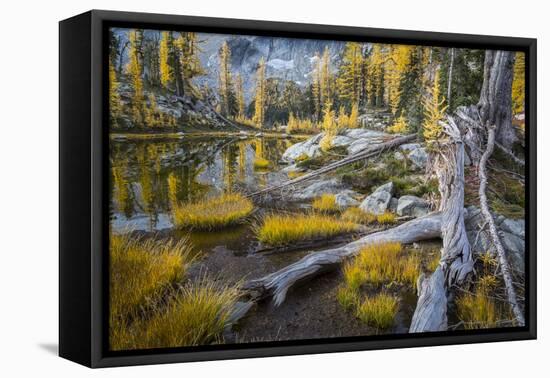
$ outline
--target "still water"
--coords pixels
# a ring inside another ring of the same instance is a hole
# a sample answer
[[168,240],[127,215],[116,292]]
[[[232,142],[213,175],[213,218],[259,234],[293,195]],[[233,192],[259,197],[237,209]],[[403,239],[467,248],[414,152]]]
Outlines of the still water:
[[[156,231],[173,228],[169,212],[174,203],[189,202],[239,188],[247,191],[256,190],[275,183],[284,178],[278,171],[280,158],[284,152],[293,142],[288,139],[263,137],[247,138],[236,136],[222,137],[189,137],[179,140],[112,140],[111,145],[111,227],[114,232],[129,230]],[[266,159],[269,163],[269,168],[255,168],[255,162]]]

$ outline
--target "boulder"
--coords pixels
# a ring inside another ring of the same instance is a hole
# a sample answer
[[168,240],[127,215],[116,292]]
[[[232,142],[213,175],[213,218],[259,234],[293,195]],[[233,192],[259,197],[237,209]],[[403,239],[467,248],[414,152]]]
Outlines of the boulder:
[[522,219],[515,220],[511,219],[505,219],[501,222],[500,227],[500,229],[506,232],[510,233],[523,239],[525,238],[525,221]]
[[418,217],[423,216],[429,213],[430,211],[428,202],[425,200],[415,196],[407,195],[399,198],[397,206],[397,214],[401,216],[409,216]]
[[359,206],[363,211],[374,214],[381,214],[387,211],[389,207],[392,197],[394,191],[394,187],[393,182],[389,182],[379,187],[370,195],[365,198]]
[[359,205],[360,203],[354,198],[359,194],[351,190],[345,190],[335,195],[335,200],[337,205],[340,209],[344,210],[350,207],[354,207]]
[[318,156],[322,153],[321,152],[319,144],[320,141],[324,135],[324,133],[320,133],[310,138],[305,141],[297,143],[289,147],[283,154],[281,158],[283,161],[292,162],[296,161],[299,157],[306,156],[310,158]]
[[397,210],[398,203],[398,199],[394,197],[392,197],[389,204],[389,208],[388,209],[392,212],[396,212]]
[[[512,268],[517,272],[523,274],[525,270],[525,224],[524,220],[515,220],[506,218],[501,215],[493,214],[500,238],[506,253],[509,262]],[[480,209],[474,206],[469,206],[465,211],[465,224],[468,238],[474,252],[479,254],[494,250],[488,228],[482,215]]]
[[295,192],[292,196],[294,200],[302,201],[311,200],[324,194],[337,194],[341,192],[343,188],[342,184],[335,179],[326,180],[318,181],[313,183],[301,190]]
[[421,147],[411,151],[408,155],[409,160],[418,168],[421,169],[425,169],[428,158],[428,155],[425,149],[426,148]]

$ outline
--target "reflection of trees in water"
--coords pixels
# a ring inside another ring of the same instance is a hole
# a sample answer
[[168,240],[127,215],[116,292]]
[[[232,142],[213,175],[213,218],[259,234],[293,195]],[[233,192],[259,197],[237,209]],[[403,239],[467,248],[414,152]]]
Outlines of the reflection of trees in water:
[[256,139],[218,138],[206,140],[192,140],[163,142],[155,141],[135,141],[113,142],[111,146],[111,160],[112,190],[111,205],[114,210],[129,219],[137,213],[146,214],[149,218],[151,229],[157,224],[159,213],[169,213],[174,204],[195,201],[209,194],[213,187],[213,181],[221,180],[219,189],[224,191],[234,188],[238,183],[253,184],[266,186],[266,172],[255,172],[253,166],[255,157],[259,156],[276,163],[287,146],[288,141],[275,139]]

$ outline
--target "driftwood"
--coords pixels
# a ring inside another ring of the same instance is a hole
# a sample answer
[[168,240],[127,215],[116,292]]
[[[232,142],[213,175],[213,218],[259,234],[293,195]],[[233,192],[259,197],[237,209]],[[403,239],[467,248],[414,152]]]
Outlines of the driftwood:
[[388,149],[394,148],[402,144],[413,141],[416,137],[414,134],[405,136],[393,138],[390,140],[382,143],[376,144],[360,152],[342,159],[299,177],[271,187],[266,188],[256,192],[248,194],[247,197],[253,197],[261,195],[290,186],[298,184],[332,171],[349,164],[375,156]]
[[318,252],[311,253],[298,261],[280,270],[261,278],[250,281],[244,285],[243,289],[253,302],[272,296],[274,304],[278,306],[284,302],[288,290],[298,282],[302,282],[322,273],[335,269],[347,258],[355,255],[366,245],[384,242],[399,242],[406,244],[441,237],[441,214],[436,212],[410,221],[396,227],[367,235],[355,241],[340,247]]
[[479,166],[478,173],[480,179],[479,194],[481,211],[489,227],[489,232],[497,253],[500,269],[502,273],[509,302],[517,322],[521,326],[525,326],[525,321],[523,312],[518,304],[515,290],[513,286],[511,270],[492,215],[489,209],[486,193],[487,182],[486,167],[487,162],[493,151],[495,143],[495,126],[488,126],[488,137],[487,146],[485,152],[482,156]]
[[441,228],[441,234],[443,242],[440,264],[433,274],[419,283],[419,298],[412,320],[409,332],[413,333],[420,332],[441,331],[447,329],[447,291],[450,286],[462,284],[473,271],[473,261],[464,223],[464,146],[459,129],[453,118],[449,116],[447,124],[443,125],[448,140],[438,146],[437,151],[434,155],[434,168],[439,180],[439,190],[441,195],[440,210],[442,215]]

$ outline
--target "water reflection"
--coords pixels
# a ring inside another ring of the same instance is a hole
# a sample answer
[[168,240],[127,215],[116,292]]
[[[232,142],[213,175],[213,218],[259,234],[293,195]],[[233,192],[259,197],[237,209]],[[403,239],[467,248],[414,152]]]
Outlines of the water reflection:
[[[264,138],[242,139],[238,137],[216,138],[196,138],[173,141],[158,141],[128,140],[111,142],[111,198],[112,226],[115,231],[126,228],[139,229],[151,231],[171,227],[170,210],[176,203],[194,201],[203,197],[233,190],[238,186],[253,190],[272,184],[281,177],[276,173],[281,155],[293,142],[278,138]],[[260,158],[269,161],[269,169],[256,169],[253,163]]]

